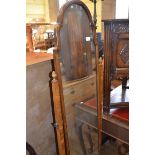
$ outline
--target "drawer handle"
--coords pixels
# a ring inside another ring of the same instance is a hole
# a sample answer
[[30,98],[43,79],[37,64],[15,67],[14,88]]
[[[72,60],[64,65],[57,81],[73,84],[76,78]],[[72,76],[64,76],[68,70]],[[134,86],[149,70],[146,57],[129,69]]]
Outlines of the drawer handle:
[[73,90],[69,93],[74,94],[76,92]]
[[94,82],[89,83],[93,86],[94,84]]

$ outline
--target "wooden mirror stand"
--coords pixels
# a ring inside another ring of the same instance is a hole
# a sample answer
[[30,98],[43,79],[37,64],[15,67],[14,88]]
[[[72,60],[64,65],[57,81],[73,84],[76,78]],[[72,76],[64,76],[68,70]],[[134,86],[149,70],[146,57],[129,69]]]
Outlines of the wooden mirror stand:
[[[69,146],[70,141],[69,138],[72,131],[73,125],[71,127],[70,123],[77,125],[75,120],[67,121],[67,117],[71,118],[76,119],[73,115],[68,116],[70,111],[68,112],[69,109],[73,109],[76,104],[82,103],[93,95],[94,93],[89,93],[90,88],[96,93],[98,77],[97,75],[98,71],[98,45],[96,35],[96,28],[93,23],[91,15],[89,10],[86,5],[82,2],[78,0],[72,0],[64,4],[60,10],[57,19],[57,25],[55,29],[57,39],[57,43],[55,48],[53,51],[53,71],[52,78],[50,85],[52,89],[53,102],[54,112],[54,121],[53,125],[55,129],[56,133],[57,142],[58,150],[59,155],[71,155],[71,145]],[[71,100],[66,97],[65,92],[70,92]],[[73,137],[78,135],[73,133]],[[83,86],[83,85],[84,82],[88,83]],[[98,95],[94,98],[98,99]],[[88,88],[87,84],[91,85]],[[67,109],[66,106],[70,106]],[[84,89],[89,89],[85,91]],[[83,91],[83,95],[81,92]]]

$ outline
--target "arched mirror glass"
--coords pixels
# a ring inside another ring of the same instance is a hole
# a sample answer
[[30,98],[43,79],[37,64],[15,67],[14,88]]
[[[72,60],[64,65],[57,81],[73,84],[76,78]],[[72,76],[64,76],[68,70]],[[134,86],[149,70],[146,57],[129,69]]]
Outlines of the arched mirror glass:
[[70,155],[74,154],[81,155],[88,153],[95,154],[99,151],[97,150],[98,144],[98,134],[96,129],[97,127],[97,119],[96,86],[96,47],[94,43],[94,38],[96,34],[94,32],[95,28],[93,24],[91,15],[84,3],[76,1],[76,3],[72,2],[66,3],[60,10],[57,22],[60,24],[60,48],[59,52],[60,56],[61,76],[64,101],[65,110],[67,125],[67,130],[69,142]]
[[93,61],[95,57],[95,50],[92,38],[93,34],[90,21],[89,20],[88,16],[85,11],[81,6],[74,4],[72,4],[66,11],[64,15],[63,24],[63,26],[60,32],[60,43],[61,41],[60,48],[61,60],[63,69],[62,72],[66,81],[74,80],[78,80],[89,76],[94,73],[93,72],[94,68],[94,63]]

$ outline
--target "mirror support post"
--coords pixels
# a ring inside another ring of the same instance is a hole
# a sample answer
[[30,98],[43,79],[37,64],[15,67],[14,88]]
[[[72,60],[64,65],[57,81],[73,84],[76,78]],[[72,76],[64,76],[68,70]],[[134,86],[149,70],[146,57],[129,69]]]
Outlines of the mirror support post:
[[56,78],[57,76],[54,70],[52,73],[52,79],[53,77],[52,84],[53,99],[54,107],[53,105],[54,109],[55,117],[55,122],[53,124],[54,129],[55,127],[57,139],[58,145],[58,149],[59,155],[66,155],[65,151],[64,147],[65,149],[65,141],[64,136],[63,125],[62,114],[61,105],[60,92],[58,80]]
[[[60,106],[62,114],[62,118],[61,118],[63,122],[63,130],[62,135],[64,135],[64,139],[66,154],[64,155],[70,155],[69,145],[68,136],[67,128],[66,115],[64,103],[64,99],[63,92],[62,84],[61,73],[60,66],[59,57],[58,50],[56,50],[53,52],[54,64],[55,71],[57,75],[57,77],[59,90],[60,96],[60,105],[62,106]],[[54,104],[56,104],[55,102]]]

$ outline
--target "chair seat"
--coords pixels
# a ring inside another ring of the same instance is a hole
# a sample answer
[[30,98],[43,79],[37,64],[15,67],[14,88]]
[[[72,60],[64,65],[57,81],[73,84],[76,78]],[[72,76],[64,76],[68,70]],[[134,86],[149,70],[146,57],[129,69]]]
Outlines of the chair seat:
[[[126,108],[117,108],[111,109],[109,114],[113,116],[114,117],[118,118],[125,121],[129,121],[129,107],[124,107]],[[93,98],[89,100],[85,102],[84,101],[84,105],[89,107],[95,110],[97,110],[97,105],[96,98]]]

